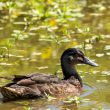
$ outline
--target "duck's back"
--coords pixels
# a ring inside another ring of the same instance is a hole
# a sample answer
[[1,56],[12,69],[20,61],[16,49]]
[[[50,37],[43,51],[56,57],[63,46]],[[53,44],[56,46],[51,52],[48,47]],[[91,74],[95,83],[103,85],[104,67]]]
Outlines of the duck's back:
[[5,100],[13,100],[21,98],[27,99],[28,98],[35,98],[45,96],[47,94],[49,94],[55,96],[66,95],[71,93],[72,95],[76,95],[80,93],[80,87],[81,89],[79,81],[77,80],[73,77],[69,78],[71,79],[66,80],[62,80],[59,78],[53,75],[37,74],[31,74],[33,75],[22,76],[18,75],[13,78],[11,83],[8,84],[2,87],[1,88],[1,92],[4,97]]

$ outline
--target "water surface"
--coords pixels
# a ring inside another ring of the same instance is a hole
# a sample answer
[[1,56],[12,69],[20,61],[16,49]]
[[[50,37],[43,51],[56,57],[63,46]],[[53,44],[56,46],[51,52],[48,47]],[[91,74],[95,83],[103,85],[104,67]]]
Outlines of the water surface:
[[[21,41],[18,40],[14,46],[9,46],[9,51],[6,50],[2,47],[6,47],[3,44],[6,38],[12,38],[12,36],[13,30],[18,29],[22,30],[25,26],[25,25],[20,24],[20,20],[21,22],[25,16],[29,16],[29,21],[30,19],[30,15],[23,14],[12,21],[6,16],[4,11],[2,14],[0,20],[1,23],[0,38],[1,39],[0,44],[4,52],[5,58],[1,58],[0,61],[0,76],[10,76],[18,74],[25,75],[30,73],[34,73],[36,72],[48,74],[48,73],[52,74],[56,74],[56,72],[59,77],[62,77],[62,74],[60,66],[60,57],[62,53],[66,48],[71,47],[81,47],[81,49],[85,54],[99,64],[99,67],[96,68],[85,65],[78,65],[77,67],[78,71],[82,77],[83,79],[85,92],[81,94],[80,98],[84,99],[88,99],[88,101],[84,102],[81,103],[77,105],[73,103],[67,104],[64,103],[63,100],[57,99],[50,101],[46,99],[28,100],[14,101],[6,103],[0,102],[0,110],[4,109],[5,110],[41,110],[98,110],[102,108],[105,110],[109,110],[110,108],[110,72],[110,65],[109,67],[110,61],[110,24],[109,22],[110,18],[109,7],[105,7],[105,10],[98,12],[85,5],[86,1],[84,1],[82,7],[82,11],[79,13],[83,15],[83,16],[76,19],[81,23],[81,30],[84,27],[88,26],[92,29],[92,33],[86,33],[87,35],[76,32],[76,33],[71,34],[71,38],[66,39],[61,38],[62,37],[57,38],[53,37],[49,38],[46,36],[54,36],[55,33],[55,35],[62,36],[62,29],[59,25],[59,30],[54,30],[54,34],[50,31],[48,33],[47,28],[43,27],[40,27],[41,29],[37,31],[34,30],[31,32],[35,34],[33,35],[25,40],[21,40]],[[70,32],[73,31],[71,26],[75,24],[74,20],[69,19],[68,21]],[[101,35],[105,38],[103,38],[98,42],[97,43],[94,39],[95,35]],[[93,43],[86,43],[85,48],[85,49],[80,46],[84,44],[84,42],[88,40],[86,39],[93,39]],[[0,84],[1,86],[5,84],[10,81],[4,79],[0,79]],[[42,24],[43,21],[39,21],[31,25],[37,29],[37,25]],[[57,42],[62,40],[63,39],[64,42]],[[91,37],[91,34],[93,34],[94,37]],[[27,6],[26,8],[26,9],[28,10]]]

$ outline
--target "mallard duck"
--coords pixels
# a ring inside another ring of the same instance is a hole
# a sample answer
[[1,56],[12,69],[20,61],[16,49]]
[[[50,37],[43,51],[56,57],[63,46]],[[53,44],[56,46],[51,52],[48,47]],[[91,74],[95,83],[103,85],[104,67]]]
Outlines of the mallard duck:
[[0,90],[4,100],[8,100],[25,99],[34,98],[45,97],[47,93],[53,96],[69,95],[70,94],[76,96],[74,95],[79,95],[82,90],[83,86],[82,80],[78,73],[77,72],[75,68],[75,65],[78,64],[87,64],[93,66],[98,66],[98,65],[90,60],[86,57],[85,56],[83,52],[75,48],[70,48],[66,50],[65,50],[61,56],[61,66],[63,74],[63,79],[61,79],[58,77],[54,75],[40,74],[30,74],[26,76],[22,75],[16,75],[12,78],[12,82],[7,84],[6,85],[1,87]]

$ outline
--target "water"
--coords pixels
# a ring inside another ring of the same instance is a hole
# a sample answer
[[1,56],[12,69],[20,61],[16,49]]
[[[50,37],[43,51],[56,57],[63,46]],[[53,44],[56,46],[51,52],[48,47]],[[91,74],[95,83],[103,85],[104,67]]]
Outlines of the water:
[[[30,15],[25,15],[25,14],[19,17],[13,21],[8,22],[8,20],[12,19],[7,18],[4,13],[2,14],[0,20],[2,21],[6,21],[1,23],[0,38],[1,38],[0,45],[2,48],[6,57],[5,59],[1,58],[0,61],[0,76],[11,76],[17,74],[21,74],[23,75],[36,72],[48,74],[49,73],[53,74],[57,73],[58,76],[62,77],[62,75],[60,67],[60,60],[59,60],[62,53],[65,49],[69,47],[73,47],[81,45],[83,45],[83,42],[88,39],[91,39],[91,35],[94,36],[99,34],[104,36],[105,37],[97,42],[93,40],[93,43],[88,43],[85,45],[86,51],[82,48],[86,55],[87,56],[94,60],[99,64],[99,67],[95,68],[90,66],[84,65],[78,65],[77,68],[83,79],[84,85],[84,93],[81,94],[81,99],[87,99],[88,101],[83,102],[77,105],[73,103],[67,104],[64,103],[63,100],[59,99],[49,101],[46,99],[27,100],[15,101],[4,103],[0,100],[0,110],[4,109],[5,110],[40,110],[98,110],[102,108],[104,110],[109,110],[110,108],[110,73],[110,65],[109,67],[110,61],[110,27],[109,18],[110,20],[109,11],[109,5],[105,10],[103,6],[99,11],[95,9],[91,10],[86,5],[84,0],[83,9],[83,12],[79,12],[84,15],[83,17],[79,17],[77,21],[81,23],[80,29],[84,29],[82,28],[88,26],[92,29],[92,32],[86,32],[78,33],[79,31],[78,29],[75,34],[73,33],[69,39],[68,35],[66,40],[65,36],[64,38],[60,37],[56,38],[48,38],[48,36],[52,36],[56,35],[61,36],[63,35],[61,30],[65,29],[63,28],[58,29],[60,30],[56,30],[52,29],[55,31],[50,30],[48,33],[45,27],[40,27],[41,29],[42,30],[31,32],[36,34],[32,36],[24,40],[20,41],[19,40],[13,45],[15,46],[9,46],[9,53],[7,49],[4,49],[7,43],[3,45],[7,37],[8,38],[12,38],[11,34],[12,34],[14,29],[21,29],[26,28],[26,24],[25,26],[20,24],[16,25],[18,21],[21,22],[24,16],[28,17]],[[69,19],[68,24],[70,32],[71,34],[73,24],[75,24],[74,20]],[[3,79],[0,79],[0,85],[3,85],[11,81]],[[35,25],[43,24],[42,21],[39,21],[38,24],[32,24],[32,26],[36,28],[37,26]],[[63,38],[63,44],[58,41],[62,41]],[[28,29],[26,31],[28,34]],[[54,32],[56,33],[50,33],[52,32],[50,31]],[[8,55],[9,54],[9,58],[7,57]],[[86,8],[84,8],[85,5]],[[29,19],[31,18],[26,18]]]

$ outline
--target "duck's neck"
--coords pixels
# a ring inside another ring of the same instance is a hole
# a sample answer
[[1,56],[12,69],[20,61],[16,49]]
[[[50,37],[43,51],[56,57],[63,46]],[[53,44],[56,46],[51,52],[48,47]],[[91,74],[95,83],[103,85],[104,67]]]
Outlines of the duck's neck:
[[73,76],[77,79],[78,79],[81,85],[82,86],[83,86],[81,77],[79,75],[75,68],[76,67],[72,65],[69,63],[64,62],[66,61],[61,61],[61,65],[64,77],[64,80],[66,80],[70,78],[72,76]]

